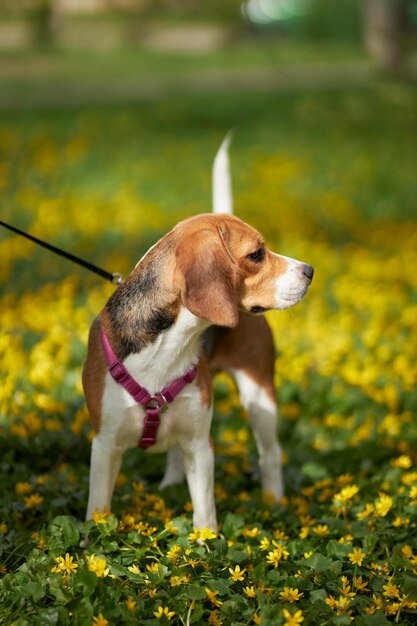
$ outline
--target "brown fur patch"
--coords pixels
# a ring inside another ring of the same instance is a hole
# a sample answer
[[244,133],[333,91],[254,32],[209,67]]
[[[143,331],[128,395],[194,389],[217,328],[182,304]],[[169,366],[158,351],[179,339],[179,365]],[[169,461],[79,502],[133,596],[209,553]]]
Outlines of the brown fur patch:
[[242,370],[255,382],[264,389],[270,398],[275,401],[274,373],[275,361],[275,350],[272,333],[264,317],[257,317],[243,313],[239,314],[239,323],[236,329],[230,329],[216,328],[212,351],[209,360],[210,368],[216,370]]
[[102,397],[104,389],[104,382],[107,370],[107,364],[101,348],[100,333],[100,323],[98,317],[93,323],[89,334],[87,358],[84,365],[82,375],[82,382],[88,410],[95,432],[98,433],[100,429],[101,421]]
[[202,350],[200,356],[200,357],[197,369],[197,375],[196,382],[200,392],[200,396],[201,402],[203,406],[210,407],[212,403],[212,392],[211,375],[206,355]]

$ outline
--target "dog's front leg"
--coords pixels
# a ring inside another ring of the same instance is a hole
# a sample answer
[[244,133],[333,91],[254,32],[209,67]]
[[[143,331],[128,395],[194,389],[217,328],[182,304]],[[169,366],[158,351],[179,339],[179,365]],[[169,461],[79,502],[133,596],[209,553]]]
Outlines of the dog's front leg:
[[194,528],[209,528],[217,532],[217,525],[215,504],[214,497],[214,453],[207,436],[206,442],[200,440],[198,444],[193,442],[190,446],[183,447],[184,457],[184,467],[193,506],[193,524]]
[[119,448],[110,445],[101,441],[100,436],[96,436],[92,442],[90,474],[89,499],[87,509],[87,520],[91,519],[93,514],[97,510],[102,513],[105,509],[110,510],[112,496],[115,484],[121,465],[123,451]]

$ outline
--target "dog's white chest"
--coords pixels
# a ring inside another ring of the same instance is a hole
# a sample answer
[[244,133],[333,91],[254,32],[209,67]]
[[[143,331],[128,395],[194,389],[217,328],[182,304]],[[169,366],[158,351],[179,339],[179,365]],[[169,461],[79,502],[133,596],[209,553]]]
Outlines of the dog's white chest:
[[[145,416],[145,409],[131,397],[129,393],[108,376],[106,380],[106,385],[103,397],[103,410],[101,432],[102,437],[110,436],[116,446],[124,449],[138,446],[142,435]],[[170,447],[177,444],[183,439],[192,438],[201,420],[202,409],[199,390],[195,382],[188,385],[175,400],[160,413],[160,424],[158,428],[156,443],[147,449],[151,452],[160,452],[165,451]],[[210,419],[208,409],[206,419]]]

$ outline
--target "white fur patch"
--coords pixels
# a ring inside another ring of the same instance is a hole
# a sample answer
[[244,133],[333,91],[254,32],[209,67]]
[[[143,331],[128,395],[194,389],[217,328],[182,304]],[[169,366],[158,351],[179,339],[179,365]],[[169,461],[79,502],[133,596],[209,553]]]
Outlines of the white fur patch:
[[277,279],[275,283],[276,293],[276,309],[286,309],[296,304],[305,296],[311,281],[309,281],[303,273],[302,269],[305,264],[292,258],[281,255],[276,255],[286,261],[287,267],[286,272]]

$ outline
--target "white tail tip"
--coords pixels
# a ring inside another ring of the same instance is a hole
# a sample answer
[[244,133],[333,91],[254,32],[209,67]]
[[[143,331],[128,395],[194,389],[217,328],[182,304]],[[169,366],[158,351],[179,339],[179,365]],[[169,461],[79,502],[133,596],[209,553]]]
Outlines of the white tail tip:
[[212,172],[212,191],[213,213],[220,213],[233,214],[233,200],[228,149],[233,135],[233,131],[229,131],[225,137],[215,157]]

